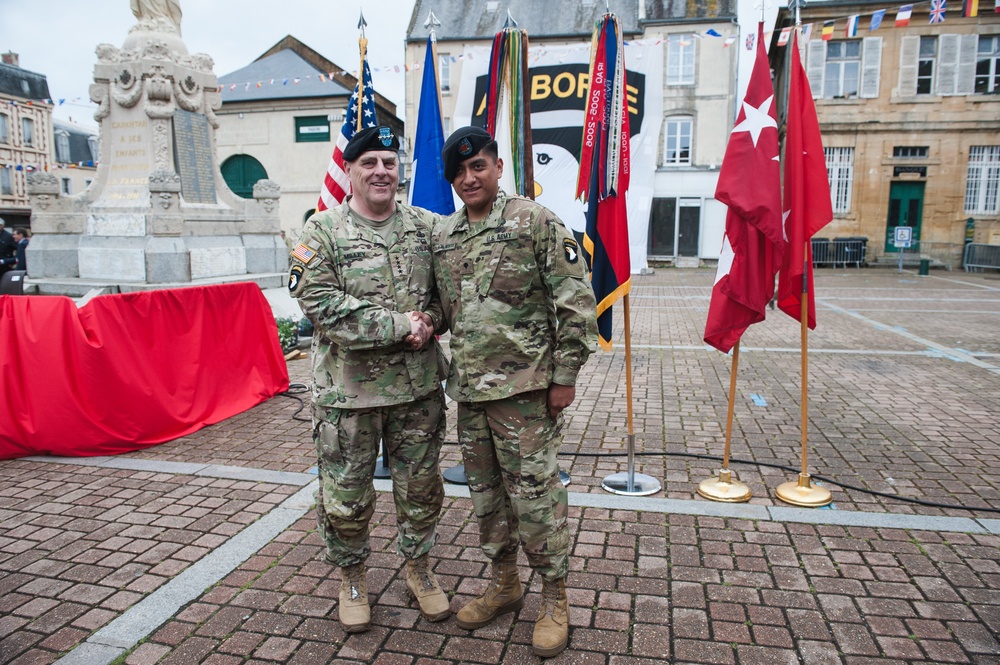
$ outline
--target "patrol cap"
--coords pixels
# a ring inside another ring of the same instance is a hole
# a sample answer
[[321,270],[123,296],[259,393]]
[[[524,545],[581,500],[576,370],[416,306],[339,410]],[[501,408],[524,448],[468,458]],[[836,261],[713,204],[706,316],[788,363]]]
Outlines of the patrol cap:
[[459,164],[465,160],[475,155],[495,139],[485,130],[479,127],[468,126],[459,129],[451,134],[445,143],[442,152],[444,176],[448,182],[452,182],[457,174]]
[[388,150],[398,152],[400,145],[398,138],[388,126],[375,126],[360,130],[351,138],[344,150],[342,155],[345,162],[355,161],[364,152]]

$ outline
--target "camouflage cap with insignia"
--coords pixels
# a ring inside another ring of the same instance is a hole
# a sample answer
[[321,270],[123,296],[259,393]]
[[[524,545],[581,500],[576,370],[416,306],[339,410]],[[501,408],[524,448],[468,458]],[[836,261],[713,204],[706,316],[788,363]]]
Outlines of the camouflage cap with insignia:
[[452,133],[445,143],[442,152],[444,176],[448,182],[452,182],[456,175],[460,163],[480,152],[486,146],[494,141],[493,137],[485,130],[479,127],[469,126],[458,129]]

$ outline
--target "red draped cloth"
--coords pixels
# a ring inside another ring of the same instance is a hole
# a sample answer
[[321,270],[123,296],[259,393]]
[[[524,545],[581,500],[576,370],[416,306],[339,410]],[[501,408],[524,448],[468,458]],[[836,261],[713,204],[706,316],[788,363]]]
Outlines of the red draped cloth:
[[231,284],[100,296],[78,309],[70,298],[51,296],[0,296],[0,460],[38,454],[81,456],[118,454],[175,439],[244,411],[289,388],[289,379],[270,306],[255,283]]

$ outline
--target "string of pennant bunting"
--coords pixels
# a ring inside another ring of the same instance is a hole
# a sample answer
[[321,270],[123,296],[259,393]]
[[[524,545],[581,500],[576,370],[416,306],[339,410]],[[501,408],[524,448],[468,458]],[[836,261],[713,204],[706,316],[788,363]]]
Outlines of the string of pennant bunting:
[[[926,1],[902,5],[897,10],[893,23],[893,27],[907,27],[910,23],[914,6],[929,4],[929,25],[945,22],[947,8],[947,0],[924,0]],[[823,21],[820,35],[821,39],[827,41],[832,39],[836,31],[836,24],[840,21],[845,21],[844,37],[856,37],[861,24],[862,14],[852,14]],[[960,12],[961,18],[976,18],[980,13],[980,0],[962,0]],[[868,16],[868,31],[873,32],[882,27],[888,9],[880,9]],[[793,26],[781,29],[777,45],[784,46],[788,43]],[[811,40],[814,23],[802,24],[802,42]],[[1000,0],[994,0],[994,13],[1000,13]]]

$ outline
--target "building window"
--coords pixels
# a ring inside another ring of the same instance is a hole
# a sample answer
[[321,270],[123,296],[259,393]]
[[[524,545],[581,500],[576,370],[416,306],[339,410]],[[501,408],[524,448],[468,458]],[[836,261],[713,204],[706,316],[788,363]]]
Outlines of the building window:
[[975,79],[975,92],[979,94],[995,94],[1000,93],[1000,36],[980,36],[978,42],[978,49]]
[[449,54],[439,54],[438,58],[439,62],[439,83],[441,92],[450,92],[450,82],[451,78],[450,69],[451,60]]
[[917,73],[917,94],[928,95],[932,93],[937,48],[937,38],[934,36],[921,36],[920,40]]
[[833,213],[848,213],[850,209],[853,175],[853,159],[854,147],[840,148],[828,148],[824,149],[825,153],[831,194]]
[[330,129],[330,122],[324,114],[323,116],[308,116],[295,118],[295,142],[329,142],[331,134]]
[[71,163],[70,148],[69,133],[63,130],[58,130],[55,132],[56,146],[56,162]]
[[63,177],[61,180],[61,190],[62,194],[67,195],[72,194],[72,183],[71,179],[67,177]]
[[237,154],[226,159],[220,166],[221,173],[228,187],[238,196],[249,199],[253,197],[253,187],[256,182],[268,177],[266,171],[261,163],[252,156],[244,154]]
[[89,149],[91,154],[91,158],[95,163],[99,161],[99,138],[96,136],[90,136],[87,140]]
[[929,153],[929,148],[926,146],[895,146],[893,149],[893,158],[927,158]]
[[449,117],[443,117],[442,120],[442,127],[443,135],[446,139],[451,133],[452,119]]
[[663,165],[691,165],[691,149],[692,119],[688,117],[667,117],[664,144]]
[[827,48],[824,80],[825,84],[824,98],[844,98],[858,95],[861,64],[861,40],[844,40],[827,42]]
[[695,41],[691,35],[673,35],[668,39],[667,58],[667,85],[694,85]]
[[0,143],[9,143],[9,125],[8,116],[4,114],[0,114]]
[[11,167],[6,166],[4,167],[0,167],[0,195],[10,196],[13,193],[12,188]]
[[995,215],[1000,211],[998,207],[998,190],[1000,190],[1000,146],[974,146],[970,148],[965,201],[965,213],[972,214]]
[[22,132],[22,146],[29,147],[34,145],[34,123],[32,119],[28,118],[21,118]]

